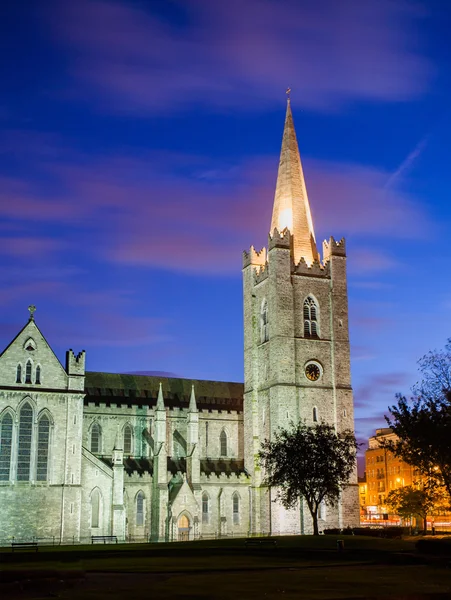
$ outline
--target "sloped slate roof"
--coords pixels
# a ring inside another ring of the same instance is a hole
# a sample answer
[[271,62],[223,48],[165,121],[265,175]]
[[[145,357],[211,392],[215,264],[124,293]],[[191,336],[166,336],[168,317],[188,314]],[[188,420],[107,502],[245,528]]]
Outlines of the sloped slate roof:
[[[208,459],[204,459],[200,461],[200,468],[201,472],[207,475],[214,474],[218,475],[223,474],[228,475],[239,475],[246,472],[244,466],[244,460],[226,459],[220,459],[216,460]],[[125,472],[129,475],[135,472],[141,475],[145,473],[153,474],[153,458],[144,458],[124,457],[124,464]],[[176,475],[177,472],[186,473],[186,459],[182,458],[174,459],[168,456],[167,461],[167,469],[172,475]],[[111,468],[113,465],[112,458],[107,456],[101,456],[100,459]]]
[[188,408],[191,391],[191,386],[194,384],[194,388],[198,409],[213,410],[242,411],[244,387],[243,383],[184,379],[153,376],[120,374],[96,372],[86,372],[85,381],[85,403],[91,402],[98,403],[149,406],[155,406],[160,382],[162,386],[165,406],[171,408],[175,407]]

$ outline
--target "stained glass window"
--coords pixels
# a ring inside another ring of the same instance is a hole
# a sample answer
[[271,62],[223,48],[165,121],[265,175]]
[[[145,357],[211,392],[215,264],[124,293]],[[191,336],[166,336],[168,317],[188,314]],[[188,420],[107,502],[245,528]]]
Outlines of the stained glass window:
[[30,481],[30,475],[31,450],[32,436],[33,413],[31,405],[27,402],[22,407],[20,411],[19,424],[18,454],[17,471],[17,481]]
[[50,422],[48,417],[45,415],[39,420],[38,429],[37,460],[37,481],[46,481],[48,477],[48,468],[49,446]]
[[13,421],[10,414],[5,414],[0,423],[0,481],[7,481],[10,479],[11,461],[12,440],[13,426]]

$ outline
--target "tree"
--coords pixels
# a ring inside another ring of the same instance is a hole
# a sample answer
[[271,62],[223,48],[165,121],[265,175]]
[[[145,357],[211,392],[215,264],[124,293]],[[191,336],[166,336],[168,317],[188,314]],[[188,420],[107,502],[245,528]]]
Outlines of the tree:
[[423,522],[423,533],[427,534],[427,517],[435,505],[439,497],[436,485],[432,482],[418,488],[411,486],[405,486],[391,491],[386,498],[386,504],[397,514],[401,517],[409,519],[414,516],[421,518]]
[[323,501],[332,507],[336,504],[344,485],[348,482],[355,465],[358,446],[353,432],[347,431],[338,434],[333,427],[324,423],[308,426],[303,423],[292,424],[291,429],[281,429],[275,433],[274,441],[264,440],[259,456],[259,461],[265,472],[265,484],[277,489],[277,497],[286,508],[294,508],[300,499],[304,497],[313,520],[314,534],[318,536],[318,509]]
[[397,394],[397,404],[389,407],[390,415],[385,417],[388,424],[399,439],[383,444],[412,466],[418,468],[421,472],[444,486],[451,500],[451,338],[446,345],[443,352],[430,352],[419,361],[420,371],[424,378],[412,388],[415,395],[409,400],[404,396]]

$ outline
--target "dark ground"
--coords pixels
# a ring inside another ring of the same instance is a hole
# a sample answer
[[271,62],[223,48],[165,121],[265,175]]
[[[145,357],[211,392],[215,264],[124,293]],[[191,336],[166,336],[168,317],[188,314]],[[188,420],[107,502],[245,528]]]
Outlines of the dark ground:
[[183,543],[41,548],[37,554],[26,551],[12,553],[9,548],[0,554],[0,599],[45,598],[57,597],[68,600],[121,599],[226,599],[280,599],[389,598],[399,600],[437,600],[451,597],[451,558],[423,556],[416,553],[413,540],[387,540],[352,536],[344,538],[345,552],[337,553],[336,537],[322,536],[318,538],[304,536],[279,538],[277,548],[245,548],[243,539]]

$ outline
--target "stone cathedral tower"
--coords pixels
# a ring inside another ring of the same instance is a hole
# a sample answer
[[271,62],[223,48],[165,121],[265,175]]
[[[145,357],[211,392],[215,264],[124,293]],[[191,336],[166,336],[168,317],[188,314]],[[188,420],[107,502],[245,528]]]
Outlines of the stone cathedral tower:
[[[245,466],[252,479],[250,495],[251,532],[282,533],[311,533],[312,527],[311,518],[305,506],[288,511],[274,501],[274,491],[263,485],[263,476],[258,465],[257,456],[261,441],[272,437],[277,429],[302,420],[309,424],[322,421],[334,424],[338,431],[354,428],[353,403],[350,372],[345,240],[337,242],[332,237],[323,243],[323,260],[318,252],[289,99],[286,115],[268,247],[258,252],[252,247],[243,256],[244,313],[244,356],[245,378],[244,400],[245,448]],[[321,507],[320,528],[359,525],[357,473],[344,491],[338,508]]]

